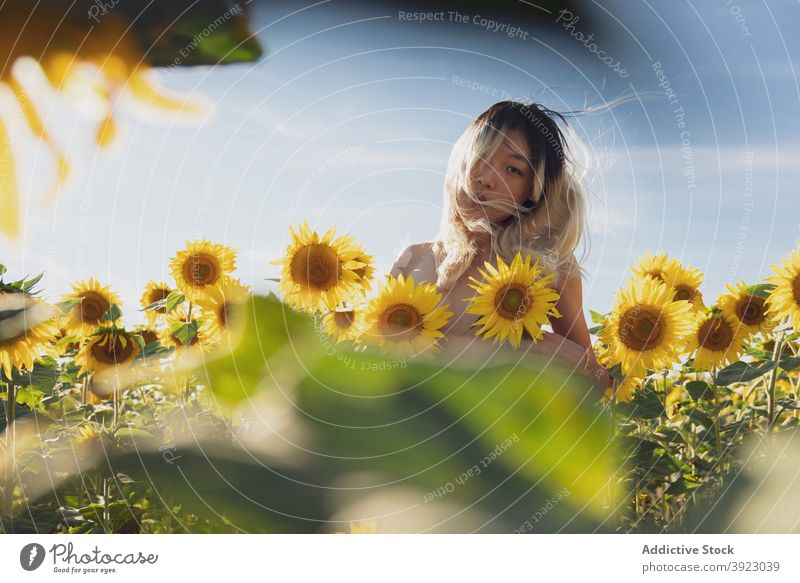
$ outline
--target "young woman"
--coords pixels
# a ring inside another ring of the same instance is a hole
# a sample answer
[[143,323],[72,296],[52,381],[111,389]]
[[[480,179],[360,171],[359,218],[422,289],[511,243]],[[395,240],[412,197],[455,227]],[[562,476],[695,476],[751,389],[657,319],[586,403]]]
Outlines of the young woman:
[[444,330],[448,345],[462,347],[475,331],[471,327],[476,317],[465,312],[468,305],[464,300],[476,294],[468,285],[470,276],[481,280],[478,270],[485,262],[496,263],[497,254],[509,264],[517,251],[537,257],[544,272],[556,274],[554,283],[560,295],[556,308],[562,317],[551,321],[553,330],[533,346],[520,346],[550,357],[585,374],[600,393],[608,386],[608,374],[596,361],[583,311],[581,271],[574,254],[585,230],[585,202],[575,165],[565,151],[565,136],[555,120],[565,121],[561,115],[538,105],[504,101],[493,105],[474,120],[454,146],[448,166],[444,189],[444,209],[440,230],[435,240],[409,246],[397,259],[391,270],[392,275],[414,276],[414,282],[433,281],[454,315]]

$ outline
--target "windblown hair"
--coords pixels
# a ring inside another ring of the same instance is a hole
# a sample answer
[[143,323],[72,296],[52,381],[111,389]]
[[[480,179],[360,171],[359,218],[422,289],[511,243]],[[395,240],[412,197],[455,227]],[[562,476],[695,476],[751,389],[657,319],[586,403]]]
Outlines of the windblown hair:
[[[584,234],[586,221],[585,199],[580,183],[584,175],[575,159],[566,150],[565,133],[576,147],[581,145],[563,115],[533,103],[527,104],[514,101],[503,101],[493,105],[475,119],[455,144],[448,164],[444,187],[444,210],[439,232],[434,242],[433,251],[438,258],[437,285],[445,289],[451,287],[469,267],[478,251],[474,238],[475,233],[491,234],[492,256],[497,255],[510,262],[517,251],[537,257],[544,271],[561,276],[568,272],[581,272],[574,253]],[[474,192],[471,178],[478,165],[490,158],[512,130],[520,130],[533,157],[528,162],[533,173],[533,186],[529,197],[521,206],[509,200],[481,201]],[[502,224],[493,224],[485,217],[469,217],[461,208],[465,197],[478,205],[501,209],[511,214]],[[559,127],[557,120],[565,126],[564,131]]]

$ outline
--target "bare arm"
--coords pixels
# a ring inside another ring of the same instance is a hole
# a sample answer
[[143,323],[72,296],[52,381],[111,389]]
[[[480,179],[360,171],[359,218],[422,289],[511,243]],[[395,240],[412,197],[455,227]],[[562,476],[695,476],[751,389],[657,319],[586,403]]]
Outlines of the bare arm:
[[579,275],[566,277],[560,293],[560,297],[555,306],[562,317],[552,319],[552,327],[554,332],[585,348],[591,348],[591,339],[583,311],[582,292],[582,282]]
[[402,274],[406,277],[413,276],[415,283],[419,283],[423,281],[436,282],[435,264],[430,253],[430,243],[421,243],[408,246],[397,258],[391,267],[390,274],[395,277],[397,277]]

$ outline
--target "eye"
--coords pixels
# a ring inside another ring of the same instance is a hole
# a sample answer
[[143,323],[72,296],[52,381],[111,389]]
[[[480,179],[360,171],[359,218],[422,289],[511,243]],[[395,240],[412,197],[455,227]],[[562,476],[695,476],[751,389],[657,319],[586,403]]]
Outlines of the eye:
[[522,171],[516,167],[512,166],[506,166],[506,171],[513,175],[521,176],[522,175]]

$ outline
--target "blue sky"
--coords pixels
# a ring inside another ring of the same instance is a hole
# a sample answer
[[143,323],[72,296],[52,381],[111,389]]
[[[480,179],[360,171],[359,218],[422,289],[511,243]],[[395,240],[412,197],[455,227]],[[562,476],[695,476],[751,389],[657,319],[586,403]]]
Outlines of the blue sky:
[[[302,4],[260,3],[253,17],[269,56],[254,65],[164,70],[161,77],[167,88],[204,95],[214,104],[214,115],[197,127],[150,125],[128,118],[124,139],[108,154],[91,148],[91,124],[61,122],[61,135],[82,167],[82,181],[55,205],[44,205],[36,192],[26,198],[24,239],[17,243],[2,240],[2,260],[14,275],[46,270],[45,295],[55,299],[76,279],[92,275],[113,286],[128,307],[128,321],[139,320],[131,311],[147,278],[168,278],[168,259],[189,239],[205,237],[240,249],[237,275],[263,293],[274,286],[263,279],[277,276],[278,268],[268,263],[283,254],[290,225],[305,219],[321,230],[333,225],[362,241],[384,272],[404,245],[434,237],[440,220],[443,174],[452,144],[473,118],[504,94],[531,97],[556,110],[583,108],[627,95],[628,100],[606,111],[577,118],[573,126],[588,146],[594,165],[586,184],[591,207],[591,247],[584,286],[586,308],[606,311],[630,264],[647,250],[667,251],[705,271],[704,296],[714,298],[728,280],[756,281],[769,274],[769,265],[794,249],[799,233],[800,135],[798,70],[800,9],[789,2],[615,2],[592,3],[570,32],[595,35],[597,46],[631,72],[622,78],[559,24],[543,29],[525,25],[526,38],[509,38],[472,22],[477,13],[462,11],[469,23],[400,23],[397,11],[375,6],[356,7],[333,0],[293,14]],[[32,186],[50,170],[49,161],[32,149],[20,162]],[[670,104],[660,83],[666,78],[678,101]]]

